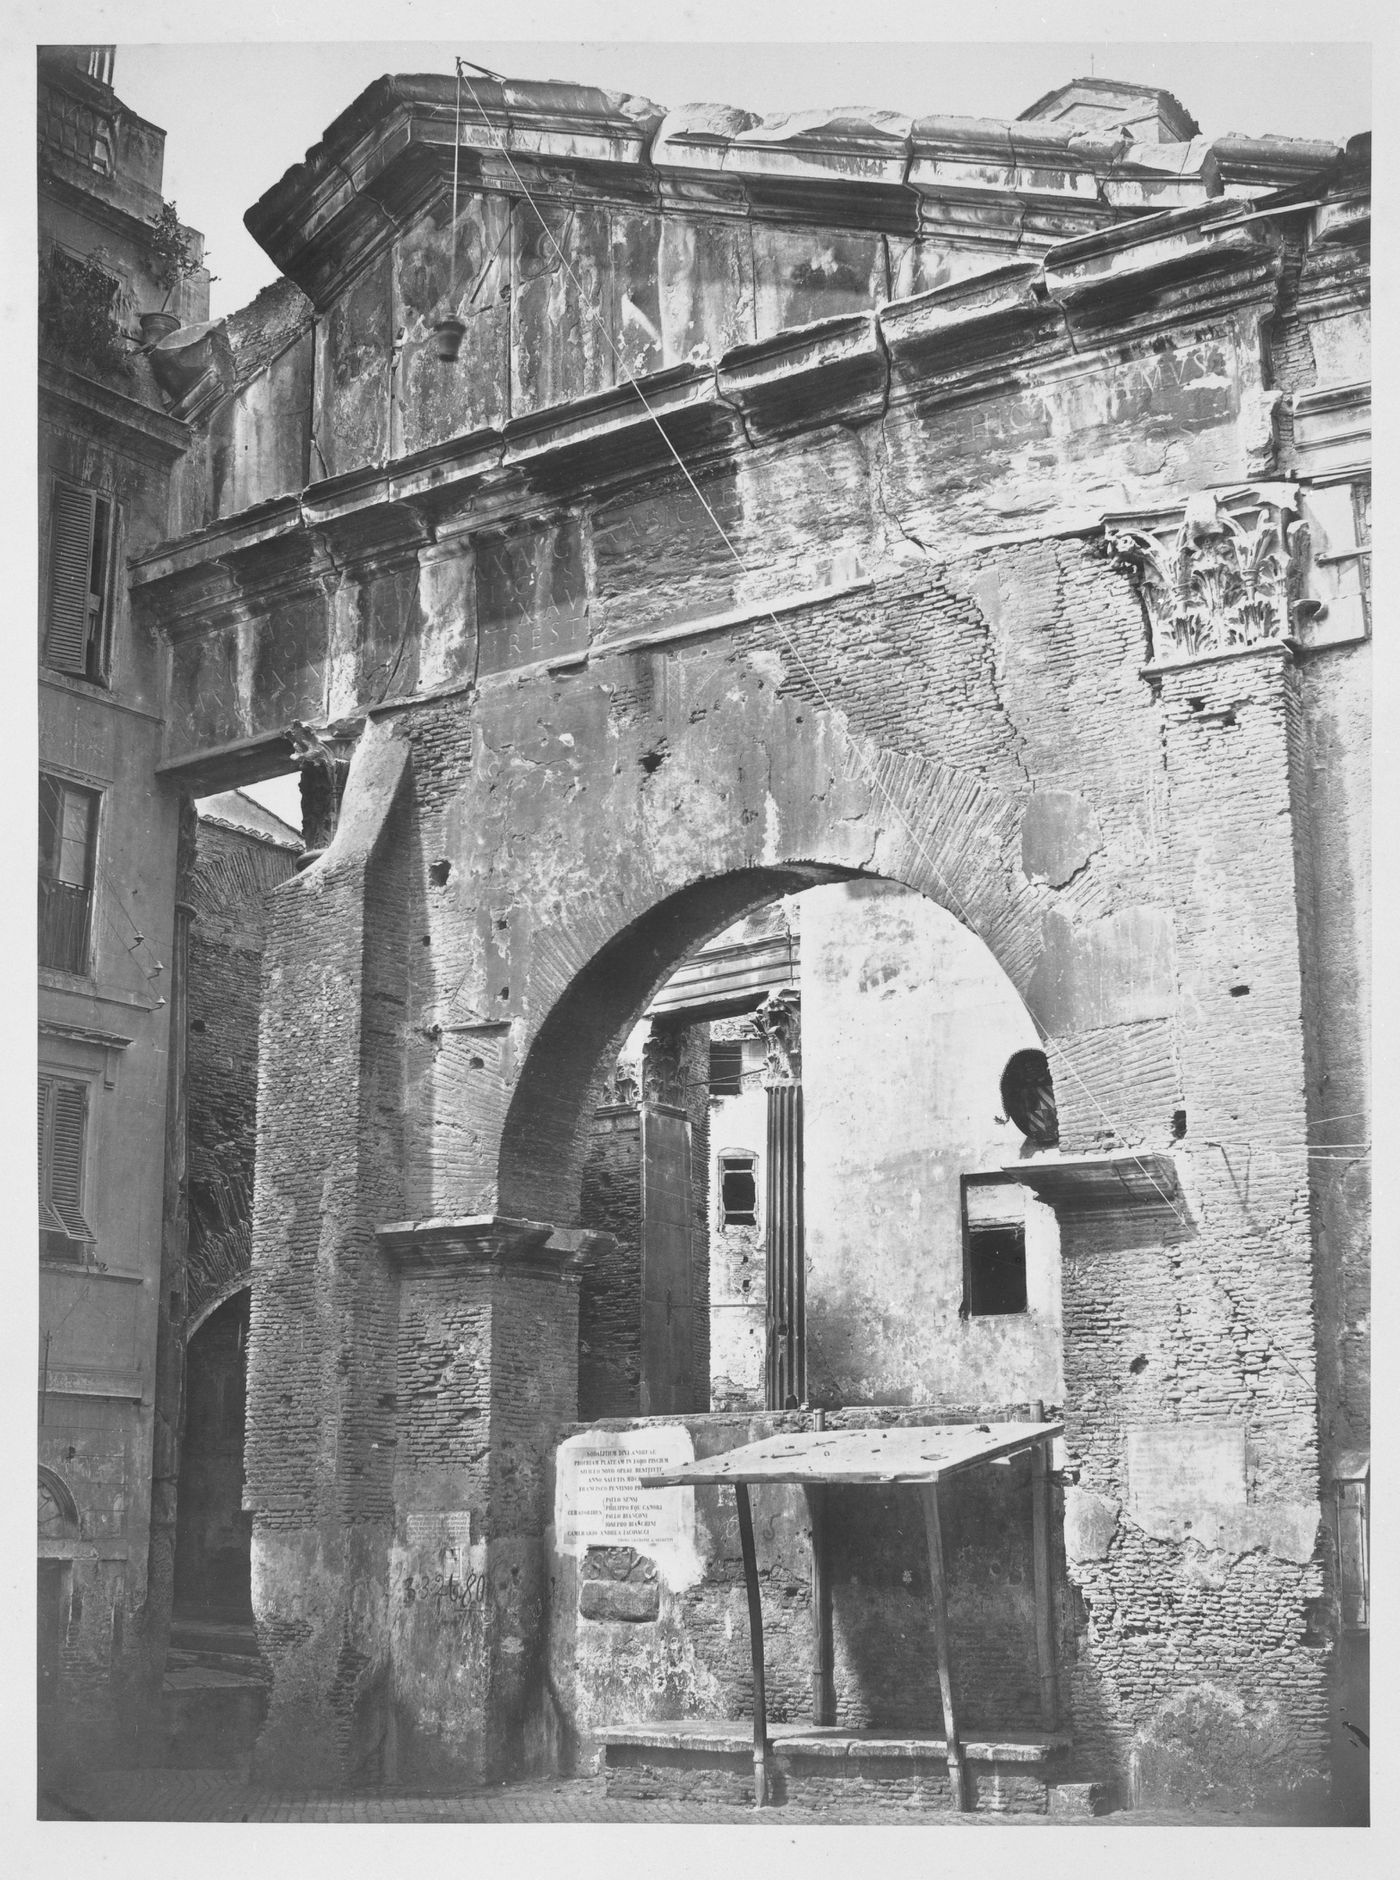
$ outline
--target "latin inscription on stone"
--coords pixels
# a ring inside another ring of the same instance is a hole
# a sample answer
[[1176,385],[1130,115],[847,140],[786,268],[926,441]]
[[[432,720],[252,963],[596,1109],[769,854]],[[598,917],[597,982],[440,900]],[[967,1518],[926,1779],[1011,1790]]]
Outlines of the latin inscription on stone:
[[471,1510],[444,1510],[424,1512],[420,1511],[409,1512],[406,1519],[406,1539],[411,1546],[460,1546],[471,1542]]
[[639,1479],[650,1472],[667,1470],[693,1459],[693,1445],[688,1431],[677,1425],[645,1430],[591,1432],[566,1440],[557,1454],[556,1543],[562,1551],[578,1552],[587,1546],[630,1547],[649,1553],[688,1539],[693,1522],[693,1491],[673,1488],[643,1490]]

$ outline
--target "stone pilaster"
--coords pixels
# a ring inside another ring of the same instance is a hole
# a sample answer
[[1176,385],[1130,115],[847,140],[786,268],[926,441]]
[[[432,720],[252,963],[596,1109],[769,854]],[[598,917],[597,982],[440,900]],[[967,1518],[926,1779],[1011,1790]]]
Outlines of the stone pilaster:
[[399,1781],[487,1782],[532,1767],[547,1585],[544,1536],[551,1517],[545,1491],[547,1460],[558,1430],[578,1414],[578,1259],[595,1248],[595,1236],[534,1223],[480,1217],[385,1226],[378,1238],[400,1272],[394,1525],[390,1582],[395,1772]]

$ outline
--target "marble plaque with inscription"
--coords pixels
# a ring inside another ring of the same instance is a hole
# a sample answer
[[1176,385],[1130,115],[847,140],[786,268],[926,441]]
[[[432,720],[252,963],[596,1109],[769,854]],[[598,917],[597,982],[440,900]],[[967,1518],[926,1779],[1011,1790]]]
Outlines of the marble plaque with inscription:
[[693,1551],[694,1490],[678,1489],[641,1490],[640,1476],[695,1459],[691,1434],[681,1425],[663,1425],[652,1428],[617,1431],[589,1431],[565,1440],[556,1458],[555,1541],[559,1551],[578,1554],[588,1547],[630,1547],[657,1558],[675,1550]]

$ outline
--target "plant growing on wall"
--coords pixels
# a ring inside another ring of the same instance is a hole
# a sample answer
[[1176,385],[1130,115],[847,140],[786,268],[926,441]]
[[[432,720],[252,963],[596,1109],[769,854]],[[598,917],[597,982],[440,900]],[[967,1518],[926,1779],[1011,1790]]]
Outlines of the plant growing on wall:
[[176,205],[172,202],[163,202],[159,218],[150,231],[147,244],[153,276],[167,290],[163,307],[169,307],[171,298],[182,279],[194,271],[195,264],[185,233],[180,224]]
[[130,374],[130,365],[120,319],[121,284],[100,265],[55,248],[41,261],[39,322],[42,350],[59,354],[99,372]]

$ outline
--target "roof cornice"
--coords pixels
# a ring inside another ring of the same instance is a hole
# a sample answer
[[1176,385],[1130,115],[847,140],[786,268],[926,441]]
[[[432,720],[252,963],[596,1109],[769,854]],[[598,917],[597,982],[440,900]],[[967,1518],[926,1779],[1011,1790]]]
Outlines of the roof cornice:
[[[1342,155],[1334,145],[1273,138],[1141,144],[1050,122],[924,117],[851,109],[762,118],[723,106],[692,106],[666,113],[649,101],[587,87],[476,78],[464,94],[459,151],[460,188],[540,196],[917,235],[1024,257],[1157,211],[1198,207],[1226,193],[1257,195],[1327,171]],[[406,224],[451,189],[458,101],[453,77],[431,74],[381,78],[335,120],[318,144],[247,212],[246,225],[268,254],[321,308]]]

